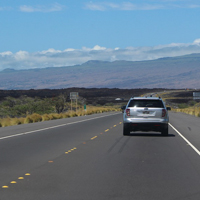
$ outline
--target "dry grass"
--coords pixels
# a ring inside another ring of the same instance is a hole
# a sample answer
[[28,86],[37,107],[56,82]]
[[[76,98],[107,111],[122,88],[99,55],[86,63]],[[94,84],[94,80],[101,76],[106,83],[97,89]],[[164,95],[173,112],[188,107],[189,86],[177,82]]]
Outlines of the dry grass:
[[29,123],[33,123],[42,121],[42,116],[36,113],[35,113],[31,115],[29,115],[27,116],[24,121],[25,124]]
[[44,121],[59,119],[64,118],[74,117],[87,115],[91,115],[91,114],[107,112],[114,111],[118,111],[122,110],[118,107],[109,107],[107,106],[103,107],[87,106],[87,110],[86,111],[82,108],[80,108],[77,112],[73,111],[72,112],[70,111],[64,113],[58,114],[57,113],[47,114],[42,115],[35,113],[31,115],[27,115],[25,118],[11,118],[9,117],[0,119],[0,127],[4,127],[9,126],[23,124],[39,122]]
[[6,118],[0,119],[0,127],[4,127],[8,126],[17,125],[24,124],[24,120],[26,119],[22,118],[12,118],[8,117]]
[[197,116],[195,117],[200,117],[200,107],[196,106],[193,106],[195,107],[191,107],[182,109],[172,109],[173,111],[178,112],[182,112],[187,114]]
[[[185,108],[172,108],[172,111],[185,113],[191,115],[193,115],[197,117],[200,117],[200,104],[199,103],[195,104],[194,106],[192,106]],[[174,91],[170,92],[162,93],[160,96],[164,99],[162,100],[171,99],[183,99],[183,97],[173,97],[173,93]],[[176,93],[180,92],[181,94],[182,90],[178,91],[180,90],[178,90],[175,91]],[[189,97],[185,97],[186,100]],[[189,91],[191,90],[186,90]]]
[[[172,111],[176,112],[180,112],[185,113],[191,115],[193,115],[197,117],[200,117],[200,103],[198,103],[193,106],[185,108],[172,108],[171,107]],[[168,99],[180,99],[180,100],[184,98],[182,97],[174,97],[173,95],[174,91],[177,95],[177,93],[181,93],[184,91],[182,90],[173,90],[171,91],[161,92],[156,96],[160,96],[163,100],[164,101],[166,101]],[[183,97],[186,99],[189,97]],[[190,91],[192,90],[188,90],[186,91]]]

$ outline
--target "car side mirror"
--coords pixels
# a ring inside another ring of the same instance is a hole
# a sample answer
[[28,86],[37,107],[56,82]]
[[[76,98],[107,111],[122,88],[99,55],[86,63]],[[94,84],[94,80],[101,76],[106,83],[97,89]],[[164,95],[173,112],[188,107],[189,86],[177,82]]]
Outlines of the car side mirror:
[[124,111],[126,107],[127,106],[122,106],[121,109],[122,109],[122,113],[124,113]]

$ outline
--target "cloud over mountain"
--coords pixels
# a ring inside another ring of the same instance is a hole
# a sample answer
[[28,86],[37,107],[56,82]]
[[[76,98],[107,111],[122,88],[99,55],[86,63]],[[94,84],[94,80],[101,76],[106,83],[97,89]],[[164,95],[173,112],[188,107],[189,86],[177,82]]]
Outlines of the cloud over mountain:
[[39,52],[34,52],[32,53],[24,51],[20,51],[15,53],[9,51],[0,53],[0,71],[7,68],[22,69],[43,68],[50,67],[71,66],[81,64],[90,60],[111,61],[121,60],[132,61],[152,60],[165,57],[173,57],[178,56],[195,53],[200,53],[200,39],[196,39],[193,43],[187,44],[179,44],[175,43],[167,45],[163,45],[151,47],[128,47],[124,49],[121,49],[117,47],[113,49],[104,47],[97,45],[92,48],[83,47],[82,49],[74,49],[70,48],[63,50],[56,50],[52,48],[50,49]]

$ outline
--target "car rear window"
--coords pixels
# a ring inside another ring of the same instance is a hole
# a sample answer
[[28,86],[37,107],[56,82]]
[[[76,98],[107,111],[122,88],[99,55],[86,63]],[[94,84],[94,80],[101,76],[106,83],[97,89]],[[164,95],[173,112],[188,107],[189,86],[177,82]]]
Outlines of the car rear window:
[[164,106],[161,100],[150,100],[146,99],[148,100],[131,100],[129,103],[128,107],[149,107],[160,108],[164,108]]

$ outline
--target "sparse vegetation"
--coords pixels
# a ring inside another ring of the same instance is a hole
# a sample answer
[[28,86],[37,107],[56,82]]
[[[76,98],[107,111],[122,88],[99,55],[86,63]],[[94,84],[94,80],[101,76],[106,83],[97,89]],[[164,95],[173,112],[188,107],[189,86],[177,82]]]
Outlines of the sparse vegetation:
[[[167,104],[172,107],[172,111],[178,112],[182,112],[187,114],[197,116],[195,117],[200,117],[200,99],[194,100],[193,97],[193,90],[178,90],[176,91],[169,91],[164,93],[158,94],[165,100],[166,104]],[[195,91],[196,93],[196,90]]]
[[[43,90],[38,90],[20,91],[18,94],[17,91],[7,91],[8,94],[13,94],[13,97],[7,96],[1,96],[0,107],[0,127],[30,123],[52,120],[64,118],[74,117],[87,115],[111,111],[121,111],[121,106],[126,104],[128,100],[131,96],[138,96],[146,94],[150,94],[154,92],[157,96],[161,96],[165,102],[167,106],[171,107],[173,111],[178,112],[182,112],[200,117],[200,100],[193,100],[192,94],[193,90],[178,90],[150,89],[151,90],[145,89],[124,90],[116,89],[108,89],[104,88],[100,89],[82,89],[78,89],[80,94],[84,96],[80,98],[77,103],[77,112],[75,103],[74,102],[71,111],[71,102],[67,94],[66,90]],[[125,98],[121,101],[114,100],[118,97],[122,97]],[[87,101],[87,111],[84,110],[84,105]],[[19,96],[15,96],[20,94],[22,93],[25,95]],[[41,94],[41,95],[34,97],[35,94]],[[4,90],[1,94],[6,93]],[[45,96],[49,94],[48,98]],[[53,95],[55,92],[57,95]],[[60,93],[56,93],[59,91]]]
[[55,103],[50,99],[44,98],[46,99],[41,99],[37,97],[33,98],[25,96],[21,96],[20,98],[6,97],[0,104],[0,117],[3,118],[8,117],[6,116],[13,117],[24,117],[30,114],[36,113],[41,114],[54,112],[54,105]]
[[67,102],[65,95],[59,95],[58,97],[52,98],[46,98],[42,99],[37,97],[33,98],[25,96],[21,96],[20,98],[6,97],[0,104],[0,127],[4,127],[8,126],[38,122],[65,118],[88,115],[96,113],[99,113],[111,111],[116,111],[120,110],[120,106],[97,106],[99,107],[93,106],[87,106],[87,110],[84,110],[82,99],[80,97],[80,101],[78,101],[77,106],[72,105],[72,111],[71,108],[71,102]]
[[188,104],[184,103],[180,104],[178,104],[178,108],[183,109],[188,108],[190,106]]
[[91,115],[91,114],[107,112],[114,111],[120,111],[120,109],[118,106],[114,106],[112,107],[108,106],[100,107],[88,106],[87,110],[86,111],[82,108],[76,112],[74,111],[69,111],[62,113],[58,114],[58,113],[45,114],[41,115],[36,113],[34,113],[25,117],[17,118],[16,117],[14,118],[7,117],[3,118],[0,119],[0,127],[4,127],[9,126],[23,124],[39,122],[44,121],[59,119],[64,118],[74,117],[87,115]]
[[182,112],[187,114],[197,116],[195,117],[200,117],[200,106],[193,106],[195,107],[190,107],[181,109],[177,108],[179,109],[173,109],[173,111],[178,112]]

